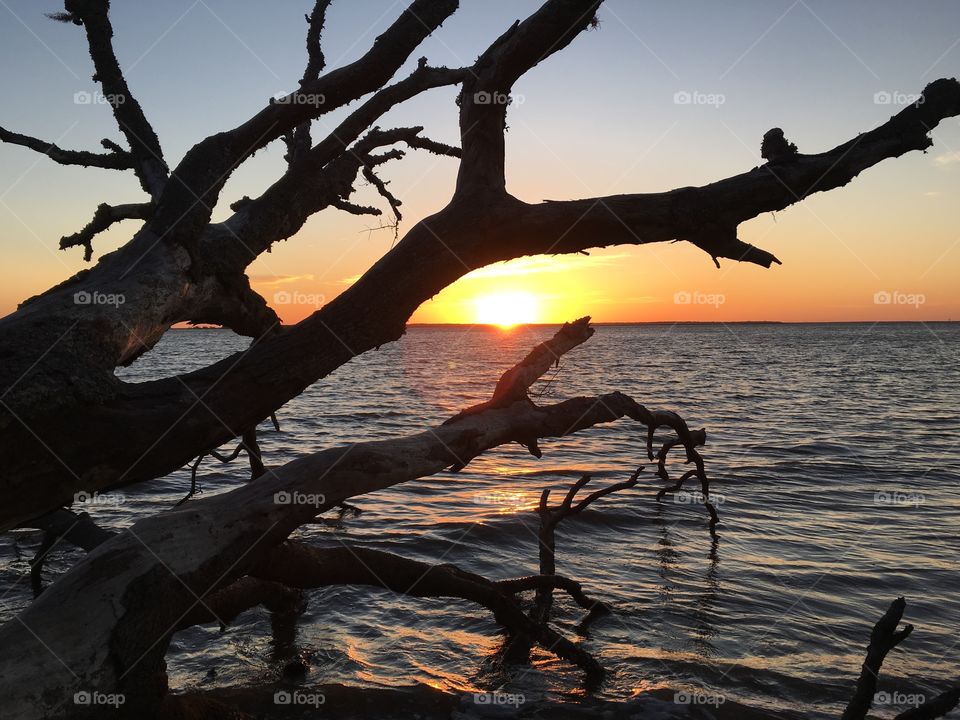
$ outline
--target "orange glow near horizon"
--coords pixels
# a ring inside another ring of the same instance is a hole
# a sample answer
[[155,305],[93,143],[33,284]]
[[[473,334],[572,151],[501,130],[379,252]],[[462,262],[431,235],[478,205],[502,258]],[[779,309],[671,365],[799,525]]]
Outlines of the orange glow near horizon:
[[[817,258],[830,255],[830,239],[810,233],[805,245],[818,247],[806,254],[783,252],[786,264],[768,270],[743,263],[724,262],[720,270],[697,248],[682,244],[633,248],[608,248],[585,255],[561,255],[526,257],[477,269],[464,276],[421,305],[410,319],[412,323],[483,324],[508,329],[527,324],[557,324],[588,315],[596,322],[722,322],[761,321],[811,322],[852,321],[918,321],[960,319],[960,306],[948,262],[931,265],[924,254],[909,258],[881,254],[858,274],[851,263],[822,264]],[[351,286],[362,270],[355,274],[254,274],[250,282],[288,324],[299,322]],[[760,218],[757,236],[780,229],[772,219]],[[904,273],[924,280],[911,282],[896,278]],[[801,245],[800,239],[791,239],[787,246]]]
[[496,325],[502,328],[510,328],[517,325],[541,322],[540,304],[538,299],[533,293],[525,291],[506,291],[479,295],[473,299],[474,309],[474,323]]
[[[960,321],[960,231],[956,200],[960,192],[960,117],[945,118],[930,134],[934,146],[871,166],[842,188],[807,194],[800,203],[738,223],[736,238],[772,253],[784,263],[768,268],[721,257],[720,266],[691,242],[652,242],[670,222],[645,239],[646,222],[633,223],[610,198],[701,188],[759,167],[762,133],[779,124],[805,155],[828,151],[885,122],[928,82],[960,73],[960,49],[955,29],[960,3],[941,3],[947,9],[917,14],[908,3],[885,3],[881,21],[865,25],[851,3],[824,3],[823,23],[801,9],[785,13],[761,2],[728,13],[703,2],[705,23],[725,23],[723,32],[686,33],[689,9],[685,3],[658,3],[653,17],[647,3],[623,2],[606,9],[602,32],[586,33],[519,81],[504,142],[506,192],[525,203],[581,200],[586,214],[535,243],[518,237],[486,209],[482,193],[463,203],[462,225],[477,242],[477,251],[420,266],[401,265],[383,282],[384,308],[400,300],[406,309],[419,274],[441,268],[444,281],[465,274],[423,301],[408,320],[413,324],[492,324],[496,327],[560,323],[588,315],[598,323]],[[276,79],[301,76],[304,49],[270,41],[302,31],[300,13],[245,11],[231,17],[232,34],[208,12],[181,17],[175,3],[116,3],[115,30],[127,47],[150,47],[149,62],[178,72],[138,72],[134,84],[173,168],[205,136],[231,128],[281,89]],[[251,286],[286,325],[295,324],[332,302],[389,253],[397,251],[412,228],[447,207],[457,187],[459,160],[419,150],[378,168],[404,209],[399,227],[330,206],[311,216],[294,235],[274,244],[245,269]],[[64,166],[19,145],[0,142],[0,222],[5,250],[0,269],[0,319],[26,300],[68,280],[131,241],[143,221],[122,221],[97,234],[90,263],[79,248],[57,251],[59,239],[77,234],[100,204],[135,201],[139,186],[131,174]],[[74,149],[89,149],[117,128],[108,108],[79,103],[74,95],[92,92],[51,52],[64,30],[29,11],[20,22],[0,25],[8,55],[40,82],[26,82],[17,71],[0,75],[0,86],[19,101],[6,107],[3,125]],[[521,3],[468,2],[397,71],[404,76],[420,54],[450,68],[479,55],[516,19]],[[259,197],[289,170],[281,143],[273,142],[222,179],[210,220],[224,223],[238,200]],[[411,97],[382,121],[424,127],[422,136],[459,146],[458,87],[448,86]],[[398,10],[384,0],[336,4],[338,33],[330,34],[332,56],[354,57],[393,22]],[[351,203],[388,210],[385,199],[363,178],[352,186]],[[637,73],[652,57],[638,40],[653,20],[663,31],[656,48],[659,71]],[[198,63],[186,48],[236,60],[242,69],[226,77],[214,63]],[[428,252],[451,253],[466,238],[436,236]],[[479,268],[478,263],[536,249],[546,253]],[[156,23],[185,34],[157,42]],[[85,54],[64,45],[64,61],[83,63]],[[571,102],[571,87],[588,88],[589,102]],[[608,233],[591,212],[618,217]],[[144,23],[133,8],[149,6],[152,20]],[[317,123],[340,123],[340,109]],[[851,46],[869,62],[870,72],[850,52]],[[96,292],[112,293],[107,276]],[[584,245],[584,253],[555,254]],[[498,299],[518,293],[522,303]],[[257,55],[242,51],[241,36]],[[787,62],[794,54],[812,62]],[[189,105],[191,121],[178,110]]]

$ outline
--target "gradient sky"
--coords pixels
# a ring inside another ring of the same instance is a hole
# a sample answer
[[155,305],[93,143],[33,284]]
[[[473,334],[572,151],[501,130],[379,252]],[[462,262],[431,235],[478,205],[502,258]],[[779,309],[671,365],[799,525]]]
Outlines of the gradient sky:
[[[805,152],[823,151],[885,121],[906,97],[936,78],[960,76],[960,3],[950,0],[836,2],[832,0],[671,1],[607,0],[600,11],[601,29],[585,33],[517,83],[507,138],[508,189],[528,201],[663,190],[705,183],[757,166],[762,133],[777,125]],[[740,237],[775,253],[785,264],[770,270],[725,260],[718,271],[707,255],[685,243],[611,248],[589,256],[528,259],[475,272],[419,308],[413,321],[454,323],[496,318],[506,305],[518,320],[561,321],[589,313],[598,321],[735,320],[960,320],[960,212],[960,121],[953,117],[935,130],[933,150],[883,162],[846,187],[741,225]],[[115,46],[128,80],[157,131],[171,166],[201,137],[241,123],[275,94],[292,90],[303,68],[306,0],[260,3],[231,0],[113,0]],[[60,166],[24,148],[0,145],[0,222],[4,247],[0,278],[0,315],[13,311],[17,303],[85,267],[81,250],[58,251],[58,239],[83,227],[98,203],[138,202],[144,198],[132,173]],[[59,9],[53,1],[0,0],[1,125],[76,149],[98,149],[100,138],[122,139],[105,104],[75,104],[75,93],[96,90],[81,28],[49,21],[42,13]],[[251,265],[253,283],[289,323],[340,292],[390,247],[391,230],[367,231],[379,221],[327,210],[314,217],[300,233]],[[512,22],[541,4],[518,0],[461,0],[461,9],[416,52],[438,65],[467,65]],[[329,68],[356,59],[405,5],[387,0],[335,0],[328,17],[323,45]],[[451,195],[457,160],[413,152],[383,172],[405,204],[403,229],[444,205]],[[380,126],[424,125],[430,138],[457,143],[455,90],[448,88],[430,92],[388,113]],[[227,185],[217,220],[235,198],[258,193],[283,171],[282,147],[275,143],[242,167]],[[96,257],[128,239],[138,225],[127,221],[95,239]],[[720,105],[675,103],[677,92],[721,95]],[[317,122],[316,138],[342,118],[343,110]],[[353,200],[377,203],[377,196],[364,187]],[[877,104],[878,92],[890,93],[893,104]]]

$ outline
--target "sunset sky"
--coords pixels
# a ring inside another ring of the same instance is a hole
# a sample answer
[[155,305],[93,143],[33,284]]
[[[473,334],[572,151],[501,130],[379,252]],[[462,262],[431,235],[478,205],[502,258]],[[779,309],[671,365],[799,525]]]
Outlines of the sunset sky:
[[[802,152],[821,152],[880,124],[936,77],[956,77],[960,68],[960,3],[950,0],[836,2],[823,0],[724,2],[607,0],[600,11],[601,29],[586,33],[518,82],[507,135],[508,190],[527,201],[658,191],[713,181],[757,166],[762,134],[778,125]],[[774,252],[785,264],[770,270],[725,260],[718,271],[707,255],[686,243],[614,247],[585,256],[537,257],[475,271],[419,308],[414,322],[555,322],[590,313],[597,321],[721,321],[960,320],[960,210],[960,122],[954,117],[934,131],[934,149],[881,163],[847,186],[740,226],[740,238]],[[130,84],[156,129],[172,166],[202,137],[241,123],[275,95],[292,91],[305,63],[303,16],[313,2],[239,3],[228,0],[128,0],[112,4],[116,48]],[[0,274],[0,314],[85,267],[80,250],[58,251],[58,239],[86,225],[98,203],[139,202],[144,198],[132,173],[60,166],[24,148],[0,145],[0,221],[5,249]],[[59,4],[32,0],[0,0],[2,64],[0,125],[75,149],[99,149],[100,138],[121,139],[106,105],[74,101],[96,91],[81,29],[43,18]],[[327,210],[314,217],[298,235],[257,260],[248,271],[256,287],[288,323],[297,321],[342,291],[392,245],[392,230],[369,231],[379,220]],[[467,65],[515,19],[525,17],[541,3],[512,0],[461,0],[461,9],[421,47],[400,74],[405,76],[423,54],[435,65]],[[457,160],[414,152],[384,170],[392,190],[404,200],[402,231],[445,204],[452,192]],[[339,0],[329,13],[323,42],[329,68],[357,58],[404,7],[389,0]],[[424,125],[429,138],[457,144],[456,90],[445,87],[397,108],[379,122],[382,127]],[[283,148],[278,142],[241,167],[228,184],[216,219],[227,216],[229,203],[244,195],[254,196],[283,172]],[[128,239],[139,225],[127,221],[95,240],[95,259]],[[316,122],[315,138],[344,117],[339,111]],[[364,186],[353,201],[386,206]]]

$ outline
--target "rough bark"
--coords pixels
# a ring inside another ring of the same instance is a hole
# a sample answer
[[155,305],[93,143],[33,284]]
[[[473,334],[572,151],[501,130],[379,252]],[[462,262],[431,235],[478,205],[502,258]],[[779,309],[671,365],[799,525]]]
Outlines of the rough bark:
[[146,203],[117,205],[113,206],[104,203],[99,205],[90,222],[77,233],[61,238],[59,245],[61,249],[79,246],[84,248],[84,260],[90,260],[93,254],[92,241],[95,235],[108,229],[115,223],[127,219],[136,219],[145,220],[149,218],[153,208],[152,204]]

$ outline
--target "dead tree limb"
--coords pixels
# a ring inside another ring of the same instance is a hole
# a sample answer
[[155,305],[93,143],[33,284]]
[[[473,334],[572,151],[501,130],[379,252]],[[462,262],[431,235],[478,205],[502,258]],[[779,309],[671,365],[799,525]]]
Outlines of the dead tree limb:
[[960,704],[960,687],[945,692],[923,703],[916,707],[899,714],[894,720],[931,720],[945,716]]
[[[167,687],[162,659],[173,629],[200,604],[199,600],[245,576],[296,528],[349,498],[464,465],[487,449],[519,441],[530,447],[536,438],[561,437],[626,417],[642,422],[659,416],[619,391],[593,397],[580,397],[540,407],[522,399],[505,406],[462,414],[458,419],[410,436],[327,449],[280,466],[251,483],[138,521],[117,537],[101,545],[46,590],[21,616],[0,628],[0,676],[8,678],[8,707],[29,719],[43,697],[53,713],[62,711],[78,688],[121,690],[141,703],[129,712],[154,708]],[[582,321],[559,330],[552,347],[576,348],[577,343],[566,342],[572,327],[583,328]],[[15,682],[26,672],[32,682]]]
[[[326,64],[321,44],[321,36],[331,0],[317,0],[311,13],[305,16],[308,27],[306,42],[308,60],[300,84],[301,89],[305,84],[317,81]],[[312,144],[311,135],[311,124],[308,120],[301,123],[282,136],[283,141],[287,149],[285,156],[287,163],[291,166],[300,161],[304,154],[308,152]]]
[[449,597],[465,599],[479,604],[492,611],[496,619],[514,635],[539,644],[547,651],[580,667],[591,682],[600,681],[604,670],[591,655],[548,626],[527,616],[508,591],[533,586],[557,586],[574,590],[578,597],[584,598],[577,584],[564,578],[525,578],[496,582],[448,564],[432,565],[374,549],[355,547],[316,548],[305,544],[288,541],[274,549],[251,573],[258,577],[278,581],[284,585],[307,588],[334,585],[370,585],[417,597]]
[[[293,93],[270,104],[241,125],[203,140],[192,148],[171,174],[177,181],[169,184],[158,203],[158,209],[150,224],[151,231],[169,242],[187,247],[196,247],[195,229],[206,225],[224,184],[234,169],[258,150],[305,122],[331,112],[384,86],[421,42],[447,19],[457,8],[457,0],[414,0],[361,58],[348,65],[332,70],[304,83]],[[204,198],[205,202],[197,203],[196,198]]]
[[60,509],[32,521],[29,526],[44,530],[44,536],[40,546],[30,564],[31,585],[34,597],[38,597],[43,590],[42,574],[44,563],[51,551],[63,540],[88,552],[117,534],[95,524],[86,512],[76,513],[66,509]]
[[[197,476],[198,470],[204,458],[208,455],[225,464],[229,464],[238,457],[241,451],[247,452],[251,473],[250,479],[254,480],[263,474],[266,470],[262,457],[262,453],[257,439],[256,428],[250,428],[242,434],[240,441],[230,454],[222,454],[216,449],[211,449],[197,457],[190,466],[190,477],[191,481],[188,493],[176,503],[175,507],[182,505],[193,497],[200,490]],[[275,416],[271,416],[275,427],[279,428]]]
[[[910,635],[914,628],[912,624],[906,624],[902,629],[898,629],[906,606],[904,598],[900,597],[891,603],[888,609],[873,628],[860,675],[856,683],[855,690],[842,716],[842,720],[864,720],[874,701],[881,668],[888,653],[895,648]],[[960,688],[954,688],[912,709],[898,715],[896,720],[925,720],[944,716],[960,703]]]
[[82,25],[86,33],[89,52],[95,69],[94,80],[100,84],[112,110],[119,129],[128,142],[135,172],[144,190],[153,198],[159,197],[166,183],[169,171],[164,159],[159,139],[129,87],[114,52],[112,41],[113,30],[109,15],[109,0],[65,0],[65,10],[75,24]]
[[548,575],[541,574],[494,581],[496,585],[504,592],[510,594],[515,594],[531,590],[539,590],[548,588],[565,591],[576,604],[589,611],[606,606],[602,601],[593,598],[585,594],[580,583],[564,576],[554,574]]
[[80,246],[84,248],[84,260],[89,261],[93,254],[92,241],[95,235],[108,229],[115,223],[127,219],[136,219],[145,220],[149,218],[153,208],[152,204],[148,203],[118,205],[114,206],[103,203],[98,206],[91,221],[82,230],[69,236],[64,236],[59,243],[60,249],[67,249],[71,247]]
[[116,146],[107,153],[97,153],[86,151],[64,150],[54,144],[29,136],[17,133],[0,127],[0,141],[10,144],[25,147],[47,156],[53,161],[63,165],[75,165],[120,170],[131,169],[134,165],[134,160],[131,154]]
[[843,715],[841,720],[863,720],[872,705],[881,667],[887,654],[908,636],[913,630],[913,626],[907,623],[902,630],[897,630],[906,606],[905,600],[901,597],[891,603],[887,611],[876,624],[871,632],[870,641],[860,675],[857,681],[855,691]]
[[[612,493],[635,486],[643,467],[639,467],[626,481],[608,486],[592,493],[573,505],[573,501],[577,495],[592,479],[587,473],[571,486],[560,505],[549,507],[550,488],[545,488],[542,492],[537,510],[540,520],[538,531],[538,552],[540,577],[556,576],[556,546],[555,531],[560,522],[583,511],[593,502]],[[532,620],[538,623],[546,623],[550,620],[555,586],[541,582],[536,588],[534,604],[529,613]],[[526,637],[510,637],[502,652],[513,662],[528,662],[531,645]],[[597,617],[609,612],[609,606],[599,601],[590,601],[587,597],[573,598],[589,612],[580,626],[584,627]]]
[[[544,488],[537,510],[540,520],[538,539],[539,570],[541,575],[556,575],[556,543],[555,532],[558,525],[564,520],[580,513],[596,500],[618,491],[634,487],[643,468],[641,465],[628,480],[605,487],[590,494],[573,505],[577,495],[591,481],[591,476],[587,473],[571,486],[560,505],[549,507],[550,488]],[[535,620],[544,622],[549,621],[553,597],[552,588],[545,587],[538,589],[532,615]],[[607,606],[601,603],[588,609],[591,616],[608,612]]]
[[552,338],[538,345],[519,363],[502,375],[497,384],[491,399],[467,409],[446,422],[454,422],[466,415],[494,408],[507,406],[518,401],[530,402],[528,391],[551,367],[557,365],[562,355],[585,342],[594,334],[595,330],[589,324],[590,317],[585,317],[566,324]]
[[300,587],[291,587],[281,583],[256,577],[243,577],[227,586],[208,595],[181,619],[176,629],[182,630],[195,625],[216,622],[223,631],[238,615],[247,610],[261,605],[270,611],[282,613],[289,612],[299,614],[306,608],[306,599]]
[[[737,239],[737,225],[762,213],[782,209],[814,193],[841,187],[875,163],[932,145],[928,134],[945,118],[960,114],[960,83],[939,79],[926,87],[922,102],[906,107],[888,121],[824,153],[783,153],[751,171],[696,188],[529,204],[509,194],[503,182],[503,133],[508,103],[483,103],[484,93],[508,97],[514,82],[593,24],[598,0],[548,0],[530,17],[506,30],[469,69],[432,68],[423,60],[409,78],[384,86],[423,40],[456,9],[456,1],[416,0],[358,61],[308,78],[290,97],[272,103],[239,126],[200,141],[175,167],[176,182],[164,182],[151,217],[129,243],[86,272],[23,304],[20,311],[0,322],[6,360],[0,367],[0,455],[11,458],[2,480],[12,501],[0,510],[0,527],[10,527],[62,505],[77,491],[105,489],[163,476],[234,437],[355,356],[398,338],[417,306],[472,269],[525,255],[580,252],[591,247],[687,240],[711,255],[769,266],[777,258]],[[330,206],[349,207],[349,194],[366,161],[355,149],[366,131],[387,109],[432,87],[460,83],[461,161],[454,197],[445,208],[416,224],[394,248],[347,291],[293,328],[280,328],[276,313],[248,285],[245,268],[272,244],[295,233],[314,212]],[[174,322],[214,322],[262,340],[251,350],[181,377],[141,385],[119,382],[113,370],[152,348]],[[367,96],[334,133],[307,150],[263,196],[241,204],[228,220],[214,224],[209,218],[233,169],[260,148],[312,120]],[[70,17],[84,24],[105,92],[121,82],[110,47],[105,0],[91,0]],[[93,291],[126,299],[119,307],[77,306],[72,297]],[[161,172],[143,172],[150,141],[131,148],[149,185],[159,187]],[[29,432],[37,427],[45,445]],[[117,112],[136,110],[125,102]]]
[[266,470],[263,460],[262,451],[258,442],[256,428],[254,427],[245,432],[242,437],[242,443],[247,452],[251,474],[250,479],[255,480],[263,474]]
[[[706,443],[706,434],[704,429],[689,431],[679,418],[671,417],[672,413],[664,414],[648,426],[647,447],[649,460],[657,459],[657,476],[667,482],[671,481],[666,466],[667,456],[672,448],[678,445],[683,445],[686,452],[686,461],[694,463],[695,468],[682,474],[676,483],[660,489],[655,497],[659,502],[666,493],[672,493],[680,491],[685,481],[696,476],[700,482],[704,505],[709,514],[711,531],[719,522],[719,515],[714,504],[710,499],[709,488],[710,482],[701,456],[696,448]],[[653,445],[655,432],[660,423],[676,430],[677,437],[667,439],[654,456]]]

